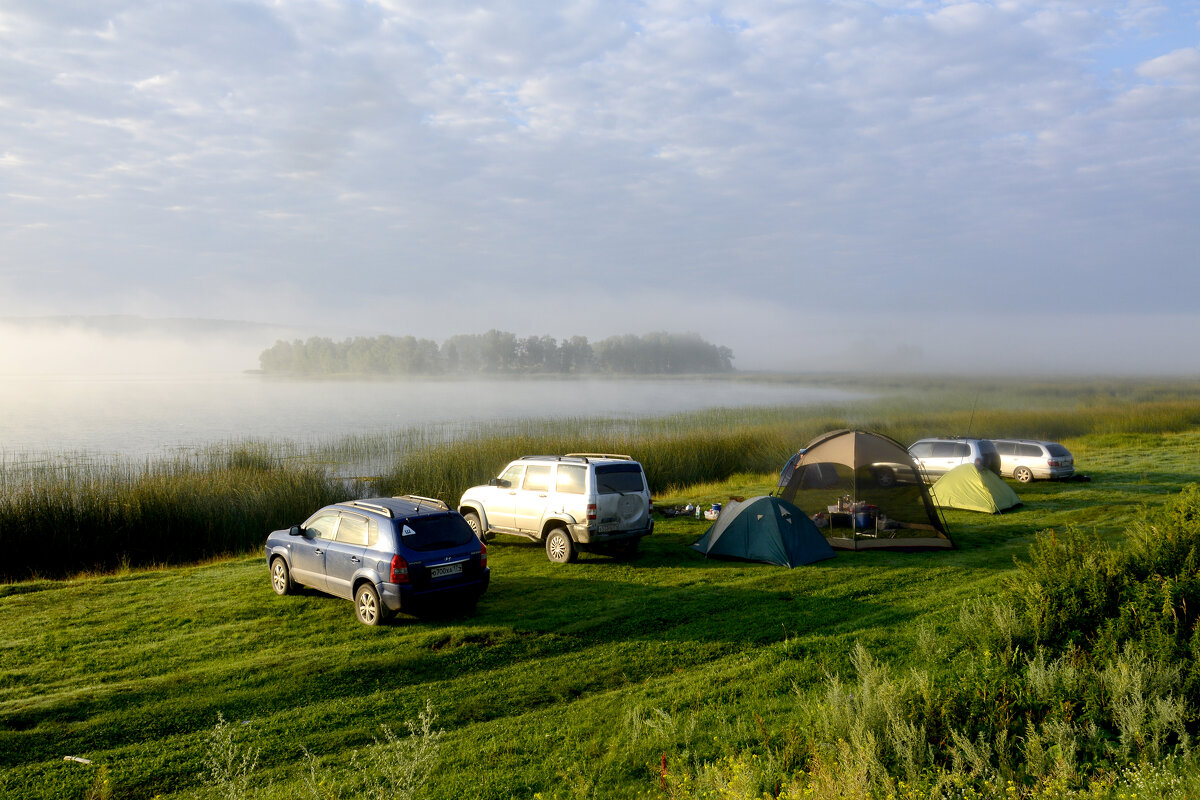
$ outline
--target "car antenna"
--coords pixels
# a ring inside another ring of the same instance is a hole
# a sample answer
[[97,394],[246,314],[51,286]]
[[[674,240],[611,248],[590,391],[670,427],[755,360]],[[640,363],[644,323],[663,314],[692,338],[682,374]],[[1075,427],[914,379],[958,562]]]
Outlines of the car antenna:
[[977,405],[979,396],[979,389],[977,389],[976,395],[973,404],[970,418],[969,419],[967,431],[967,437],[969,439],[973,425],[973,420]]

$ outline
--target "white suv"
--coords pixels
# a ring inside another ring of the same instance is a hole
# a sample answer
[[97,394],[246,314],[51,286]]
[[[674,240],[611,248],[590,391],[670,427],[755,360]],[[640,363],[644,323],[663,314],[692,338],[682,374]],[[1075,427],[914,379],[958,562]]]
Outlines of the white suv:
[[981,469],[987,469],[999,475],[1001,468],[1000,457],[994,444],[987,439],[947,437],[923,439],[912,444],[908,449],[910,454],[924,475],[926,482],[932,482],[954,468],[965,463],[973,463]]
[[544,542],[548,559],[562,563],[573,561],[579,549],[598,550],[629,558],[636,553],[640,539],[653,531],[652,500],[642,465],[628,456],[578,453],[561,456],[526,456],[510,463],[498,477],[464,492],[457,508],[481,540],[495,533],[513,534]]

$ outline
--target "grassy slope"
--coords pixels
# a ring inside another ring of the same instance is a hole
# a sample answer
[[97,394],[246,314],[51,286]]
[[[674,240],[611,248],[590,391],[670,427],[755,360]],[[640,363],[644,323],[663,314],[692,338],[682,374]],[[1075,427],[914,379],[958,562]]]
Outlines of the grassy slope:
[[[1025,506],[998,518],[952,511],[948,518],[960,550],[931,554],[856,553],[800,569],[705,560],[686,548],[708,524],[690,519],[661,521],[637,561],[625,564],[592,554],[567,567],[549,564],[538,545],[503,536],[490,548],[493,588],[470,618],[420,621],[405,617],[379,630],[356,624],[349,603],[311,592],[277,599],[259,558],[132,574],[0,586],[0,797],[83,797],[94,769],[62,761],[74,754],[108,766],[117,797],[190,796],[197,790],[206,739],[220,713],[237,724],[238,739],[261,749],[255,797],[297,797],[305,747],[334,767],[348,766],[352,750],[371,743],[385,723],[399,732],[429,698],[446,733],[440,766],[429,788],[433,797],[629,796],[654,787],[653,770],[665,741],[639,719],[654,718],[701,759],[713,759],[786,732],[792,688],[819,682],[827,670],[846,672],[852,642],[863,641],[875,655],[903,663],[924,624],[935,626],[956,614],[959,602],[997,588],[1035,530],[1075,524],[1115,537],[1145,503],[1153,503],[1197,479],[1200,433],[1093,436],[1067,442],[1091,483],[1038,483],[1018,488]],[[755,474],[657,499],[660,506],[767,491],[774,478]],[[695,733],[678,731],[694,719]]]

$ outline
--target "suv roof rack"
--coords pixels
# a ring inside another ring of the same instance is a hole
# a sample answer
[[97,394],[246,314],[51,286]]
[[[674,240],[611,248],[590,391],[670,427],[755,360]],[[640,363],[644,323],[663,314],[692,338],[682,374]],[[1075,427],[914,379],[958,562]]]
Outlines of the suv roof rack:
[[570,454],[565,456],[559,455],[530,455],[522,456],[517,460],[539,460],[564,461],[587,461],[580,454]]
[[619,454],[601,453],[568,453],[568,457],[589,458],[600,458],[626,460],[633,460],[631,456]]
[[395,496],[393,499],[410,500],[419,506],[425,503],[439,507],[449,511],[449,506],[445,501],[435,498],[411,494]]
[[349,506],[378,513],[390,518],[394,516],[391,509],[380,504],[367,502],[359,500],[340,501],[337,505]]

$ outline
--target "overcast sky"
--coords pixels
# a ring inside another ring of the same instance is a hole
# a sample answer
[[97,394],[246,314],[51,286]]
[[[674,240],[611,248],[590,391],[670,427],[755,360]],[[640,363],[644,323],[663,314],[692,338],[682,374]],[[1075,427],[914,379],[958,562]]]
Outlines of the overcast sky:
[[555,337],[690,330],[734,349],[739,367],[821,368],[846,363],[903,369],[962,368],[989,360],[1011,369],[1094,371],[1200,371],[1200,9],[1195,2],[1040,0],[981,2],[680,2],[493,2],[0,0],[0,315],[107,314],[235,319],[282,324],[325,335],[409,334],[436,339],[493,328]]

